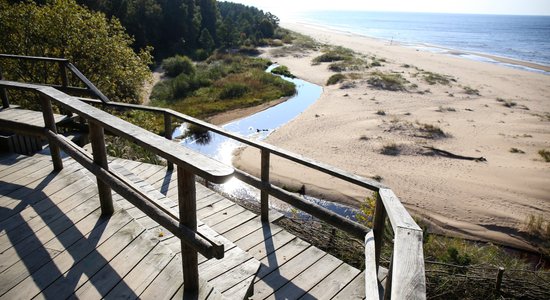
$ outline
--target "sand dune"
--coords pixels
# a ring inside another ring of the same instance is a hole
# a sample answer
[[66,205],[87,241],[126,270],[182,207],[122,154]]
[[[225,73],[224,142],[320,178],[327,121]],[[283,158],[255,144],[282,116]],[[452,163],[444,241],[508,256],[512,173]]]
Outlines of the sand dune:
[[[489,63],[470,60],[452,54],[421,51],[380,40],[334,31],[302,23],[289,23],[282,26],[310,36],[321,42],[348,47],[359,53],[385,60],[382,66],[361,71],[363,78],[353,80],[355,87],[343,89],[338,85],[325,86],[322,97],[306,111],[271,135],[267,142],[365,177],[381,177],[383,183],[391,187],[408,209],[432,221],[438,230],[449,231],[469,237],[495,241],[523,248],[532,248],[520,237],[526,218],[530,215],[541,215],[550,220],[550,163],[544,163],[538,153],[539,149],[550,149],[550,76]],[[282,160],[273,159],[271,175],[273,180],[287,186],[306,186],[306,192],[357,205],[369,192]],[[325,64],[312,65],[310,61],[321,53],[311,52],[296,56],[274,57],[269,50],[263,55],[288,67],[296,76],[323,86],[332,73]],[[368,74],[374,70],[400,73],[407,81],[407,91],[390,91],[374,89],[367,82]],[[246,149],[235,159],[235,164],[256,174],[257,151]],[[455,159],[435,155],[423,146],[431,146],[465,156],[487,158],[486,162]],[[428,84],[421,75],[427,71],[445,75],[454,80],[448,84]],[[381,149],[392,144],[396,145],[402,152],[396,156],[380,154]],[[427,138],[426,128],[440,128],[447,137]],[[479,95],[465,93],[465,87],[479,90]],[[516,105],[508,107],[496,99],[501,98]],[[511,153],[510,148],[516,148],[526,153]]]

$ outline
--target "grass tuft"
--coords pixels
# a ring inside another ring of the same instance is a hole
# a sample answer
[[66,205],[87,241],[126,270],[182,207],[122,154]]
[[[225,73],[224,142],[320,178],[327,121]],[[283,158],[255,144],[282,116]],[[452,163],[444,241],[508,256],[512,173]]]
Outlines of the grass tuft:
[[333,85],[341,82],[345,80],[346,76],[340,73],[338,73],[333,75],[327,80],[326,86],[327,85]]
[[550,151],[545,149],[542,149],[538,151],[538,154],[543,158],[545,162],[550,162]]
[[393,91],[406,91],[405,84],[409,82],[400,74],[396,73],[385,73],[378,71],[370,73],[371,77],[366,81],[373,87],[379,89]]
[[394,143],[392,143],[384,145],[380,151],[381,154],[385,155],[394,156],[398,156],[401,152],[401,146]]

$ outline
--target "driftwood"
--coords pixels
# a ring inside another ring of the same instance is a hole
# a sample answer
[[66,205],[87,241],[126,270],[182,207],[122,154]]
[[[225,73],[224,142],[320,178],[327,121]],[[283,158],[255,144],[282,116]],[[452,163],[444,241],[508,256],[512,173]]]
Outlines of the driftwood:
[[467,160],[472,160],[478,162],[486,162],[487,160],[486,158],[482,157],[474,157],[458,155],[447,151],[432,147],[428,146],[423,147],[431,150],[435,153],[439,155],[451,158]]

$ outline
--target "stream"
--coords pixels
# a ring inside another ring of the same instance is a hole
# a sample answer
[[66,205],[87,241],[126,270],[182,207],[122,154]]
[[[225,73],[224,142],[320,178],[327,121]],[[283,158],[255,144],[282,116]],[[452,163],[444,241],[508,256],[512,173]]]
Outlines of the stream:
[[[278,128],[289,122],[318,100],[322,93],[322,87],[297,78],[280,77],[295,84],[297,93],[286,101],[262,111],[238,120],[226,124],[221,127],[228,131],[240,134],[252,140],[263,140]],[[246,146],[239,142],[213,132],[208,132],[197,136],[191,136],[182,140],[180,144],[227,164],[231,165],[235,149]],[[219,185],[214,185],[215,189],[227,195],[248,201],[259,202],[260,192],[259,190],[246,184],[235,178],[233,178],[226,183]],[[356,209],[348,206],[305,195],[304,198],[348,218],[355,220]],[[270,207],[276,209],[288,216],[299,217],[304,219],[312,217],[304,213],[298,212],[280,201],[270,201]],[[187,128],[187,124],[183,124],[173,131],[173,137],[185,135]],[[273,64],[265,72],[270,72],[279,65]]]

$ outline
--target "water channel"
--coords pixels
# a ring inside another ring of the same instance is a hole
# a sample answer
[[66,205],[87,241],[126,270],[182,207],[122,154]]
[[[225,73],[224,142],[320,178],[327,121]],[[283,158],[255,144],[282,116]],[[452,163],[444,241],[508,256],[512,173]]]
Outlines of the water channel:
[[[322,87],[297,78],[291,78],[280,76],[285,80],[292,82],[296,85],[297,93],[286,101],[262,111],[238,120],[229,123],[222,126],[225,130],[242,135],[253,140],[263,140],[278,128],[287,123],[298,115],[319,99],[322,92]],[[190,136],[182,140],[180,144],[227,164],[231,164],[235,150],[246,145],[239,142],[213,132],[209,132],[198,136]],[[259,191],[235,178],[226,183],[214,187],[220,191],[231,196],[248,201],[259,201]],[[356,209],[351,207],[305,195],[302,195],[306,199],[351,219],[355,219]],[[272,201],[269,205],[287,215],[297,215],[304,218],[309,217],[304,214],[289,209],[287,205]],[[187,124],[183,124],[172,133],[174,137],[185,135],[187,128]],[[274,64],[265,71],[270,72],[279,65]]]

